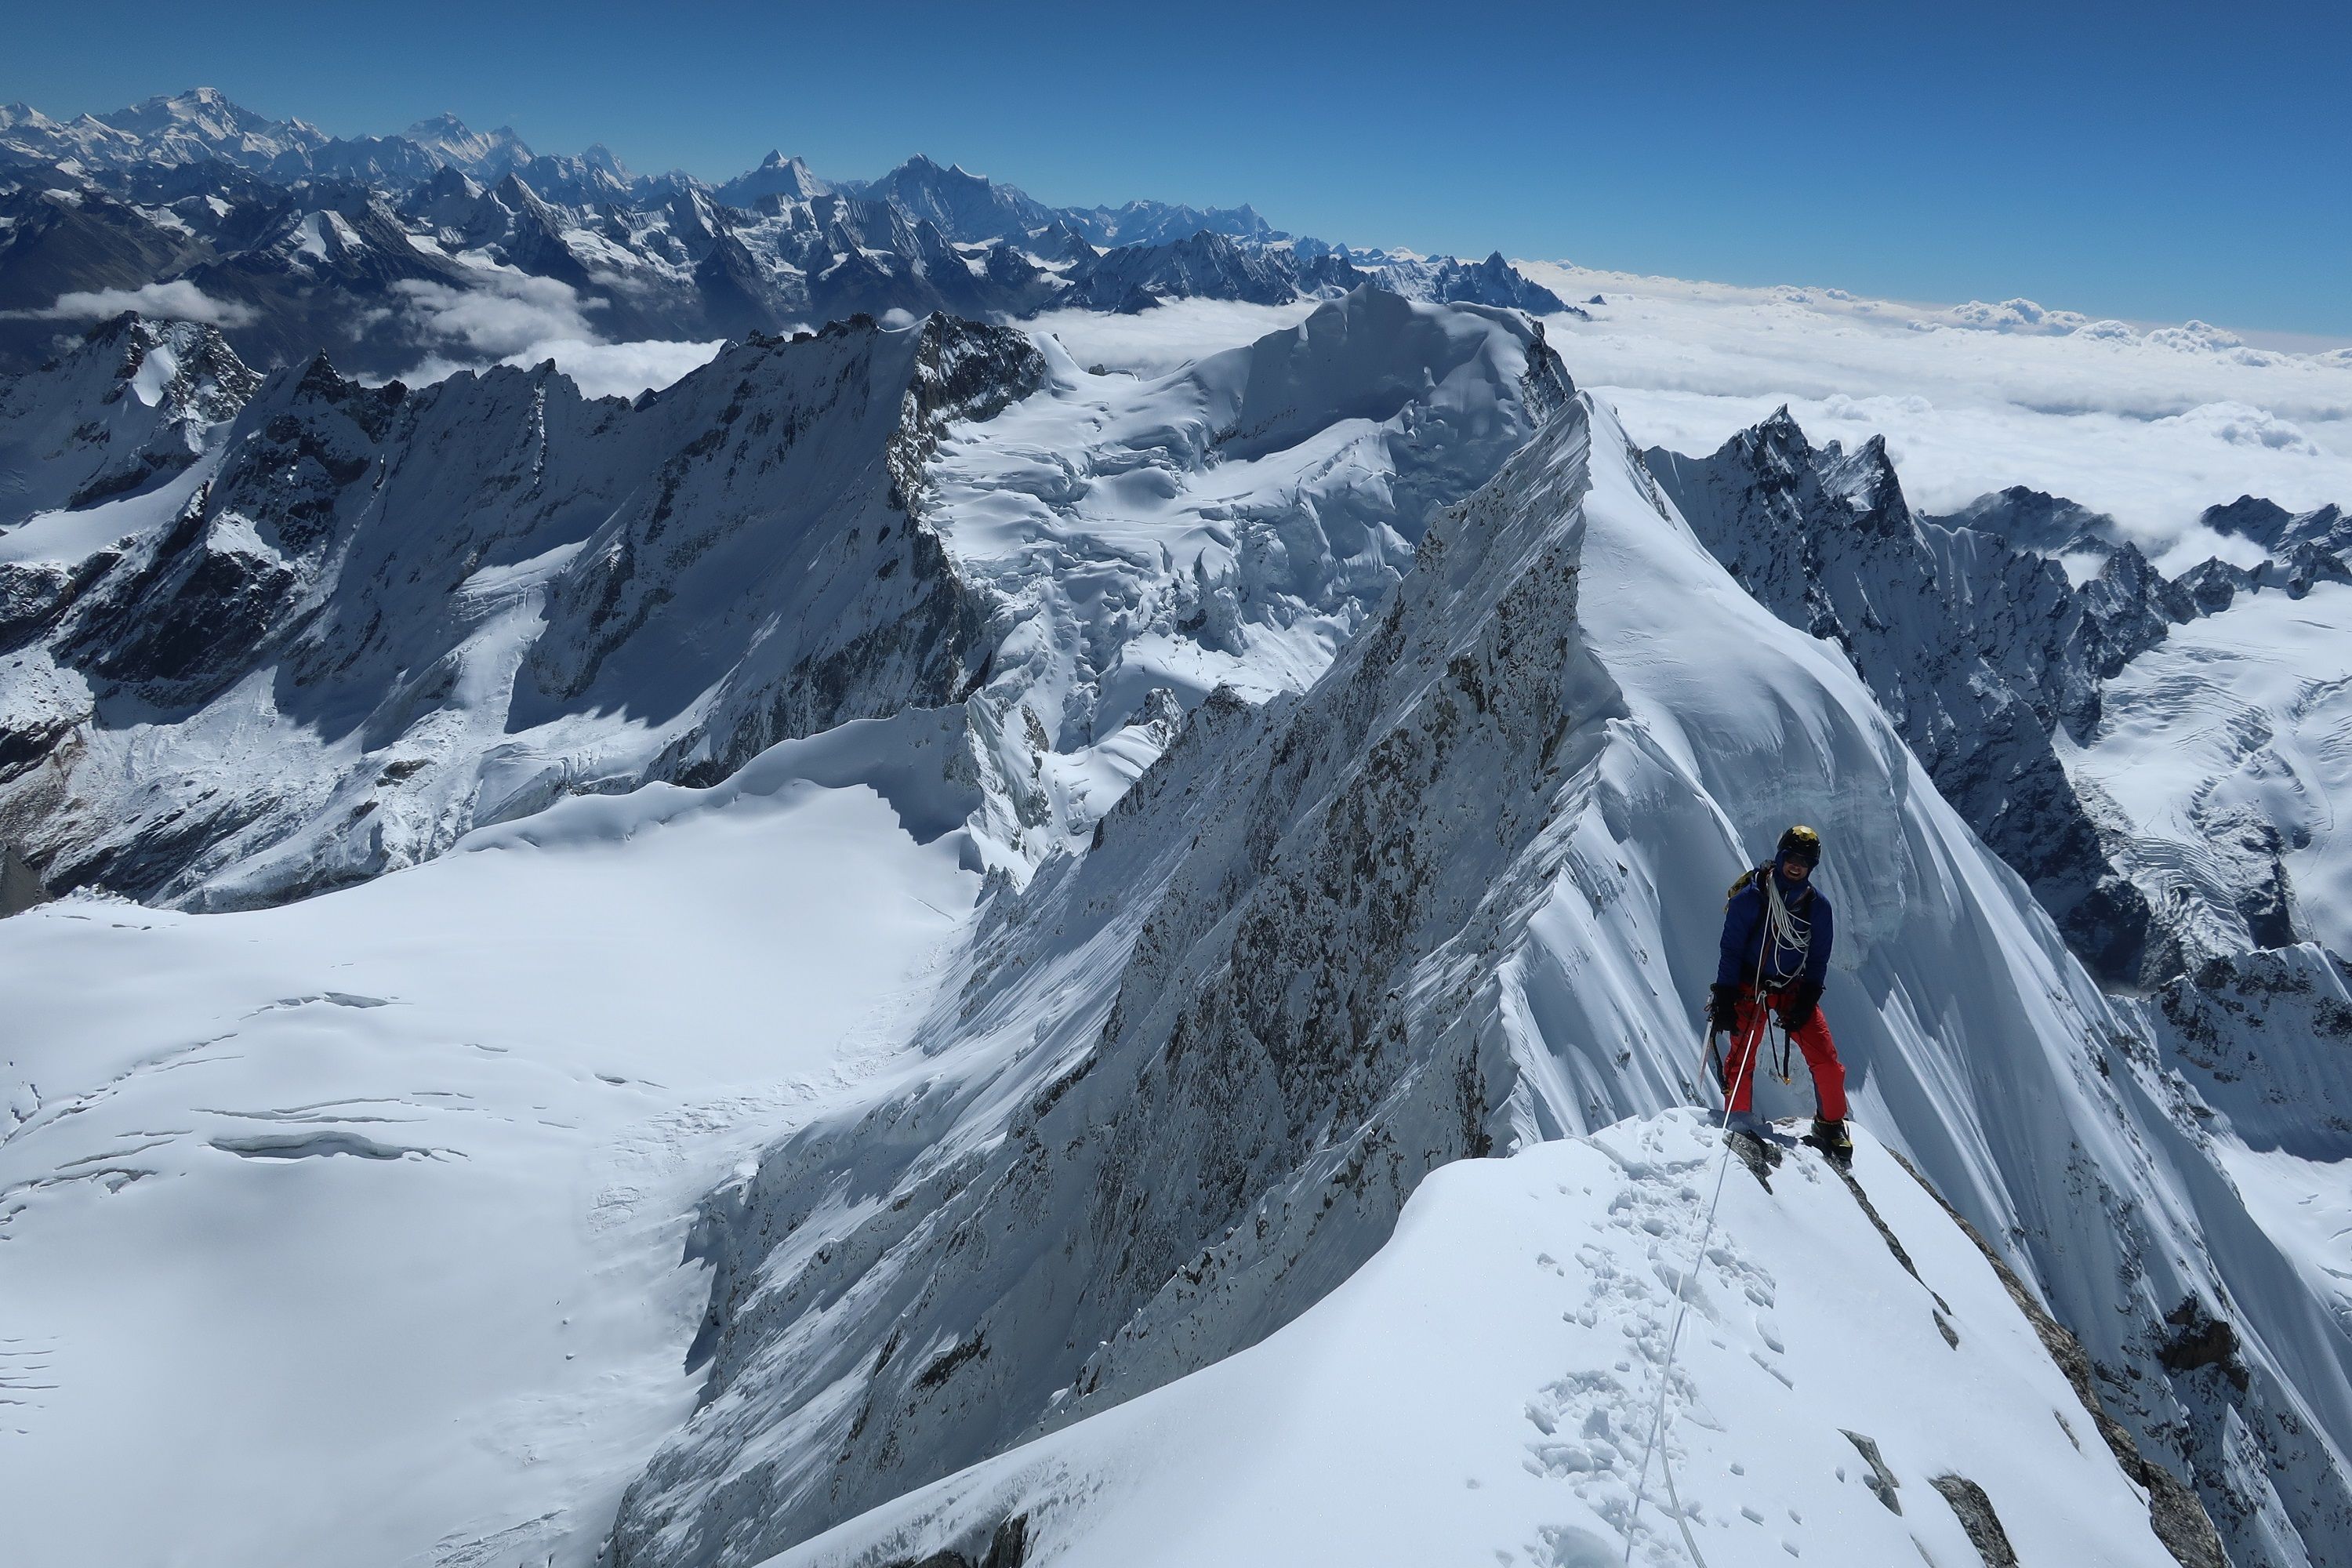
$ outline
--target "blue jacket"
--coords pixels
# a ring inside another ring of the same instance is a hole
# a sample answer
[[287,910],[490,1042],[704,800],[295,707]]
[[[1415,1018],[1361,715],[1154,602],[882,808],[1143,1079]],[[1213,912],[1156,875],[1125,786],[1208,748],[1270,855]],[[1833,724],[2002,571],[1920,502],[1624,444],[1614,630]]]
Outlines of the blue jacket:
[[[1759,956],[1766,988],[1780,989],[1801,978],[1820,986],[1825,977],[1834,936],[1831,901],[1810,879],[1793,889],[1776,868],[1759,869],[1759,875],[1730,898],[1722,936],[1717,984],[1750,986],[1758,980]],[[1762,876],[1780,878],[1781,893],[1801,925],[1810,924],[1810,941],[1802,948],[1776,944],[1769,952],[1763,952],[1765,911]]]

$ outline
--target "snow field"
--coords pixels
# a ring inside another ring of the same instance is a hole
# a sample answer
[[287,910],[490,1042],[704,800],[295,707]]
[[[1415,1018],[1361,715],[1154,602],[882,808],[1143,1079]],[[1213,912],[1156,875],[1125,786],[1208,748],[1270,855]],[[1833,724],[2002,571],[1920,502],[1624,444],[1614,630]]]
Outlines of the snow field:
[[[587,1563],[643,1454],[692,1406],[685,1352],[702,1315],[701,1269],[678,1266],[693,1203],[761,1142],[858,1084],[898,1070],[896,1051],[978,889],[954,834],[918,846],[873,788],[796,780],[787,746],[726,787],[579,800],[369,886],[270,911],[199,916],[73,900],[0,923],[0,975],[10,1027],[0,1160],[0,1488],[17,1563]],[[94,1477],[127,1486],[102,1500]]]
[[[2180,626],[2123,668],[2104,689],[2101,721],[2087,745],[2066,752],[2070,769],[2096,784],[2119,811],[2138,871],[2155,890],[2181,883],[2226,908],[2242,879],[2238,868],[2221,862],[2209,844],[2233,819],[2245,833],[2264,823],[2278,829],[2295,903],[2296,924],[2338,952],[2352,952],[2352,833],[2339,831],[2337,802],[2352,802],[2352,586],[2322,581],[2299,601],[2276,589],[2239,595],[2225,611]],[[2247,945],[2241,932],[2229,947]]]
[[[1334,1293],[1256,1347],[870,1512],[771,1561],[770,1568],[883,1563],[984,1544],[1003,1519],[1025,1513],[1032,1563],[1472,1563],[1595,1568],[1622,1561],[1629,1522],[1637,1563],[1688,1563],[1655,1466],[1639,1522],[1632,1510],[1682,1272],[1695,1257],[1722,1147],[1704,1117],[1681,1110],[1437,1171],[1413,1194],[1390,1243]],[[1866,1568],[1917,1560],[1964,1568],[1979,1559],[1933,1480],[1957,1473],[1983,1487],[2021,1562],[2167,1566],[2140,1498],[2096,1437],[2090,1419],[1980,1252],[1866,1133],[1855,1173],[1919,1271],[1907,1273],[1841,1179],[1811,1151],[1792,1147],[1766,1191],[1742,1166],[1730,1169],[1669,1383],[1665,1447],[1691,1531],[1710,1564],[1820,1563]],[[1872,1440],[1894,1482],[1891,1510],[1849,1431]]]

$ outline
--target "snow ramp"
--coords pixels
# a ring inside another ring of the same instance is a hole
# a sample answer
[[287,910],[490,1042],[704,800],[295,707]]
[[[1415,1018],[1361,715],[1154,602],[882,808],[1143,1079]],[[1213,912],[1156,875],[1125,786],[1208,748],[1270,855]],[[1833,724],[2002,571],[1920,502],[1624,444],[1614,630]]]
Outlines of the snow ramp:
[[[864,1514],[771,1561],[767,1568],[971,1564],[1466,1563],[1591,1568],[1628,1561],[1643,1563],[1772,1564],[2054,1563],[2171,1568],[2140,1489],[1981,1247],[1895,1157],[1862,1132],[1852,1184],[1813,1150],[1790,1142],[1765,1184],[1731,1163],[1710,1233],[1701,1241],[1725,1152],[1704,1115],[1677,1110],[1434,1172],[1409,1200],[1394,1236],[1360,1271],[1307,1312],[1254,1348]],[[1635,1509],[1663,1383],[1663,1436],[1648,1480]],[[1668,1366],[1678,1289],[1695,1260],[1685,1320]]]

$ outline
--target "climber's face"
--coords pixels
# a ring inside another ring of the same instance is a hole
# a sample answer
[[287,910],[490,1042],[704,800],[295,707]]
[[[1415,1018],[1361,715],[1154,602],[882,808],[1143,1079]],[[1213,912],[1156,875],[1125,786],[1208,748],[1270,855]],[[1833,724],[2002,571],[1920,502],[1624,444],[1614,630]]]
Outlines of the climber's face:
[[1793,857],[1786,857],[1780,861],[1780,868],[1782,876],[1791,882],[1802,882],[1807,879],[1811,868],[1805,861]]

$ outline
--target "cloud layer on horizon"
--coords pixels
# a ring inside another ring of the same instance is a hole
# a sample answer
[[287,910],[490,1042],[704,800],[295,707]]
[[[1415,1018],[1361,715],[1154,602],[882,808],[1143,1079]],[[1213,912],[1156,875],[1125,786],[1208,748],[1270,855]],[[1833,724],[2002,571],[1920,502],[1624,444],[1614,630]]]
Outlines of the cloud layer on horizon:
[[1915,508],[1947,512],[1988,491],[2023,483],[2105,511],[2153,547],[2200,560],[2217,542],[2194,524],[2203,509],[2247,494],[2264,495],[2295,510],[2352,499],[2352,352],[2297,355],[2252,347],[2202,322],[2144,331],[2122,322],[2094,322],[2021,300],[1940,309],[1865,300],[1834,289],[1741,288],[1520,262],[1536,279],[1586,305],[1595,320],[1550,319],[1551,338],[1580,385],[1612,402],[1637,439],[1701,454],[1785,404],[1815,442],[1857,443],[1883,433]]

